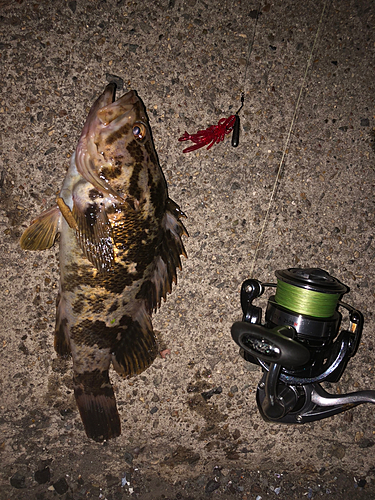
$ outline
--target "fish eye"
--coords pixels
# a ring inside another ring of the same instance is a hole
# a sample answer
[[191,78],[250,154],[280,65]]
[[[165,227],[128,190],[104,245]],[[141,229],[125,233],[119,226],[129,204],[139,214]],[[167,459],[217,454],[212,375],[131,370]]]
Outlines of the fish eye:
[[143,140],[146,136],[147,131],[146,126],[142,123],[136,123],[133,127],[133,134],[135,138],[139,140]]

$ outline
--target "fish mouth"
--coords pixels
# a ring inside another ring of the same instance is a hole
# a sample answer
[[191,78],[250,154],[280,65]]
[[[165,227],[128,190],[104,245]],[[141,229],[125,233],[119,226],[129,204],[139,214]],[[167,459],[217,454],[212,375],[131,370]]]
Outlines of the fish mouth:
[[[124,121],[131,120],[131,116],[127,115],[132,112],[134,108],[141,101],[134,90],[129,91],[116,101],[115,98],[116,87],[115,89],[111,101],[96,110],[97,116],[103,126],[111,130],[115,130],[121,127]],[[109,86],[107,86],[106,90],[98,100],[101,100],[102,97],[109,100],[111,96],[109,93],[111,89],[108,90],[108,95],[105,94]]]
[[125,94],[119,99],[115,101],[116,90],[117,86],[113,81],[106,86],[104,91],[92,105],[76,149],[76,164],[77,170],[84,178],[105,195],[110,195],[120,202],[124,202],[124,196],[112,188],[106,179],[97,174],[94,159],[98,158],[98,153],[95,139],[98,133],[103,127],[115,130],[120,127],[122,122],[132,110],[136,104],[140,101],[135,91],[130,91]]
[[[92,106],[88,115],[85,126],[92,120],[89,119],[97,114],[100,109],[109,105],[115,101],[116,91],[117,87],[116,83],[112,82],[106,86],[104,91],[97,99]],[[85,131],[83,130],[82,134]]]

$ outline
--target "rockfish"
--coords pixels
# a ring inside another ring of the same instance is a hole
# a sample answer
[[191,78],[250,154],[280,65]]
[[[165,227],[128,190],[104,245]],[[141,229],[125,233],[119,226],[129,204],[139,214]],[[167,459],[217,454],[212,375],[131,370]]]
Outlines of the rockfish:
[[151,316],[177,280],[176,268],[181,268],[180,255],[186,255],[181,237],[187,233],[180,219],[184,214],[168,196],[167,185],[158,161],[145,108],[135,91],[130,91],[115,102],[116,85],[111,82],[92,106],[55,206],[42,213],[21,236],[21,248],[28,250],[43,250],[51,247],[60,233],[60,286],[58,296],[54,346],[57,353],[62,356],[71,355],[73,360],[74,382],[74,393],[87,436],[98,442],[119,436],[122,430],[113,389],[109,377],[110,364],[121,376],[128,377],[143,371],[153,362],[158,352],[158,344],[152,327]]

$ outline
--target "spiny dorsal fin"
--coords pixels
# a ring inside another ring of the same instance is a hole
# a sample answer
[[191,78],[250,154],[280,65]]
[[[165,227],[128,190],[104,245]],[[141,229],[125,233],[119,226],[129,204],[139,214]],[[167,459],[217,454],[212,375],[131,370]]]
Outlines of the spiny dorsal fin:
[[136,297],[145,301],[147,311],[150,313],[161,305],[161,298],[166,299],[166,295],[172,291],[172,282],[177,283],[177,268],[181,268],[180,255],[187,256],[181,237],[182,235],[189,236],[186,230],[179,218],[185,215],[172,200],[168,199],[166,205],[166,210],[162,222],[162,226],[164,234],[158,251],[159,255],[155,257],[153,266],[149,274],[144,281]]
[[59,208],[56,206],[53,207],[44,212],[33,221],[29,228],[27,228],[21,237],[20,242],[21,247],[26,250],[44,250],[52,247],[55,241],[57,233],[59,229],[59,223],[61,215]]

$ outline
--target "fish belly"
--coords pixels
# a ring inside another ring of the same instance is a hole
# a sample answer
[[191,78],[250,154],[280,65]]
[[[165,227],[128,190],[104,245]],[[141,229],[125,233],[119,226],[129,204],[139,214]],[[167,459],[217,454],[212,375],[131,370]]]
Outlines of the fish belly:
[[55,337],[55,348],[58,354],[63,355],[71,354],[73,361],[75,397],[87,435],[96,441],[100,441],[118,436],[122,432],[114,394],[109,378],[109,370],[111,362],[116,370],[124,377],[139,373],[148,367],[156,357],[158,350],[149,312],[144,299],[139,293],[142,288],[142,279],[123,286],[122,291],[115,291],[116,269],[103,277],[83,255],[74,232],[63,220],[60,243],[60,265],[61,273],[60,290],[58,298]]

